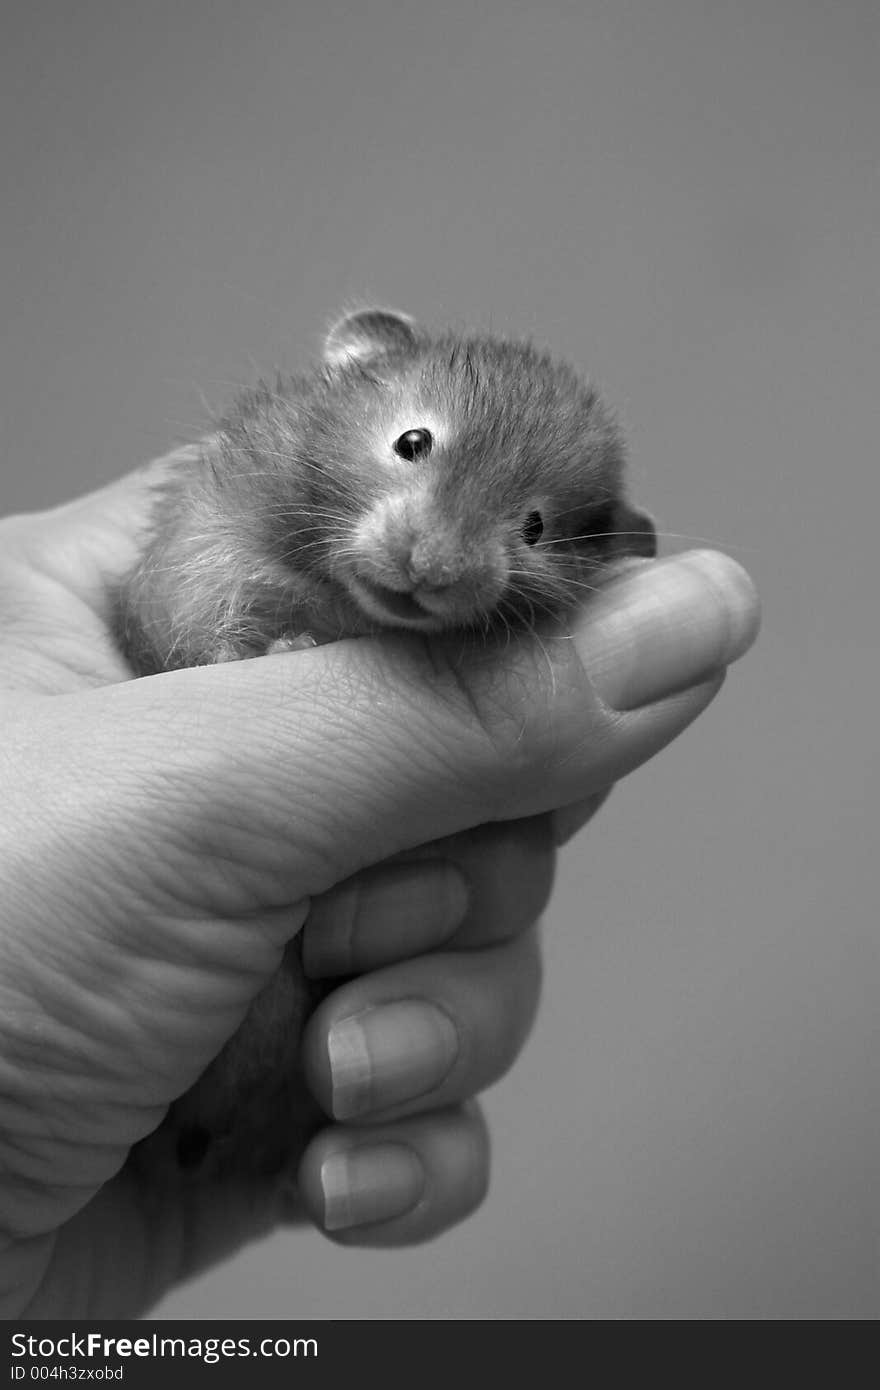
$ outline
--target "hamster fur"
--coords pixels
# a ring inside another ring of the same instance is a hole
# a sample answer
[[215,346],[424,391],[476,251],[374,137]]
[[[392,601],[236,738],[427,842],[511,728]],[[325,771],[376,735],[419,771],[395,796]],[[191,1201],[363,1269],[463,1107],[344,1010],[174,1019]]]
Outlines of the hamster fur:
[[365,310],[344,320],[328,335],[323,369],[244,392],[195,461],[182,467],[158,493],[152,533],[121,595],[119,629],[122,646],[137,674],[265,653],[275,640],[307,629],[328,640],[393,626],[419,631],[529,623],[579,603],[590,580],[614,554],[654,552],[654,527],[624,501],[622,437],[598,393],[567,366],[526,345],[487,337],[429,336],[400,315]]
[[[370,308],[346,316],[329,332],[318,369],[243,392],[210,438],[157,488],[155,508],[139,561],[119,589],[116,620],[118,642],[137,677],[175,668],[251,657],[394,627],[428,635],[451,629],[491,630],[535,625],[580,604],[615,557],[656,552],[654,524],[625,500],[621,433],[597,391],[566,364],[526,344],[483,335],[429,334],[400,313]],[[202,1175],[289,1169],[320,1117],[297,1071],[299,1034],[322,988],[305,979],[297,938],[287,950],[282,968],[254,1003],[236,1035],[143,1147],[153,1163],[163,1143],[172,1165]]]

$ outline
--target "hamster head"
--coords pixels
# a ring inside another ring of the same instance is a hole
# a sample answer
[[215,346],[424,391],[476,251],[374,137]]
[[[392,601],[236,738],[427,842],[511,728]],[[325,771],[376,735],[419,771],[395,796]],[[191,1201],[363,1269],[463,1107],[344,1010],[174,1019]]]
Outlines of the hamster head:
[[568,367],[527,345],[482,336],[428,335],[400,314],[370,309],[345,317],[326,338],[324,364],[297,419],[307,465],[301,482],[310,535],[298,554],[325,581],[330,580],[359,629],[390,626],[427,632],[501,622],[532,624],[542,615],[559,613],[583,598],[611,557],[623,553],[654,554],[654,525],[623,500],[623,449],[616,425],[594,389]]

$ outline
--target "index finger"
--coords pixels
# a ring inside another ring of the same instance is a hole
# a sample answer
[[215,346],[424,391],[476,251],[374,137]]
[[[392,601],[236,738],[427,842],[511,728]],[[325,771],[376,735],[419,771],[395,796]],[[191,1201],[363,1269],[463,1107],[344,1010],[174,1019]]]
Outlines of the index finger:
[[357,874],[313,901],[303,935],[303,963],[306,974],[315,979],[359,974],[442,947],[448,949],[481,948],[509,939],[536,922],[549,898],[554,872],[555,851],[550,817],[541,816],[489,824],[432,842]]

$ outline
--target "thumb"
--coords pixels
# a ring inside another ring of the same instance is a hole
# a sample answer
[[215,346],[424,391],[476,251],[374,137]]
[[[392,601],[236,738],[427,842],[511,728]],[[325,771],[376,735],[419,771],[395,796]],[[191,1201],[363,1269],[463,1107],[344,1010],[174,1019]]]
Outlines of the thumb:
[[132,816],[146,840],[163,847],[141,870],[155,878],[157,862],[176,864],[192,897],[234,913],[277,908],[327,889],[366,865],[487,821],[532,815],[593,795],[656,753],[687,726],[715,695],[727,665],[749,648],[758,628],[758,602],[750,579],[734,561],[715,552],[694,552],[636,565],[598,593],[572,633],[509,636],[504,643],[457,638],[425,640],[406,634],[349,640],[270,658],[178,671],[77,695],[78,717],[102,731],[102,754],[114,762],[117,802],[128,807],[120,829],[128,836]]

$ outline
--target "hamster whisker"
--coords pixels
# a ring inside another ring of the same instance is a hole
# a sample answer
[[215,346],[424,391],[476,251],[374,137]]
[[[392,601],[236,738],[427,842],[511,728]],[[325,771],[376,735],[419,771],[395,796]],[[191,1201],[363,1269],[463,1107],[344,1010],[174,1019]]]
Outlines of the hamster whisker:
[[[713,547],[722,546],[727,550],[748,550],[748,547],[714,538],[686,533],[680,533],[657,529],[656,533],[657,539],[680,540]],[[585,540],[643,535],[642,531],[616,530],[618,531],[600,531],[543,540],[539,542],[540,547],[558,546]]]
[[[269,450],[261,447],[255,450],[262,458],[275,458],[291,467],[311,469],[322,477],[332,478],[337,484],[339,480],[338,474],[328,467],[305,457],[297,457],[291,453]],[[261,470],[254,470],[244,470],[234,473],[225,473],[224,477],[243,479],[253,478],[261,476],[279,478],[278,470],[269,469]]]
[[[521,576],[531,583],[530,593],[535,588],[542,592],[551,587],[558,592],[577,588],[593,592],[598,592],[597,586],[589,584],[586,580],[571,575],[560,573],[549,576],[541,576],[540,583],[532,572],[524,569],[511,568],[509,574]],[[563,599],[567,596],[562,594]]]
[[259,516],[270,520],[287,521],[296,521],[302,523],[294,534],[305,534],[314,529],[313,521],[317,518],[324,521],[340,523],[343,527],[348,519],[346,513],[340,511],[322,508],[314,508],[309,510],[308,518],[304,521],[301,507],[267,507],[263,509],[255,509],[250,515]]
[[[597,508],[604,502],[616,503],[618,494],[610,487],[599,489],[591,490],[590,499],[592,507]],[[566,508],[554,511],[554,515],[559,519],[578,513],[584,514],[585,509],[583,501]]]
[[619,530],[615,531],[605,530],[587,533],[581,533],[571,536],[565,536],[554,539],[540,540],[539,546],[555,546],[590,540],[599,540],[617,537],[645,535],[643,531],[631,530]]
[[[556,611],[547,601],[541,602],[537,596],[535,590],[520,584],[509,584],[511,598],[521,600],[528,605],[528,626],[534,628],[538,611],[554,616]],[[535,577],[525,571],[510,570],[509,575],[522,574],[533,581]]]

